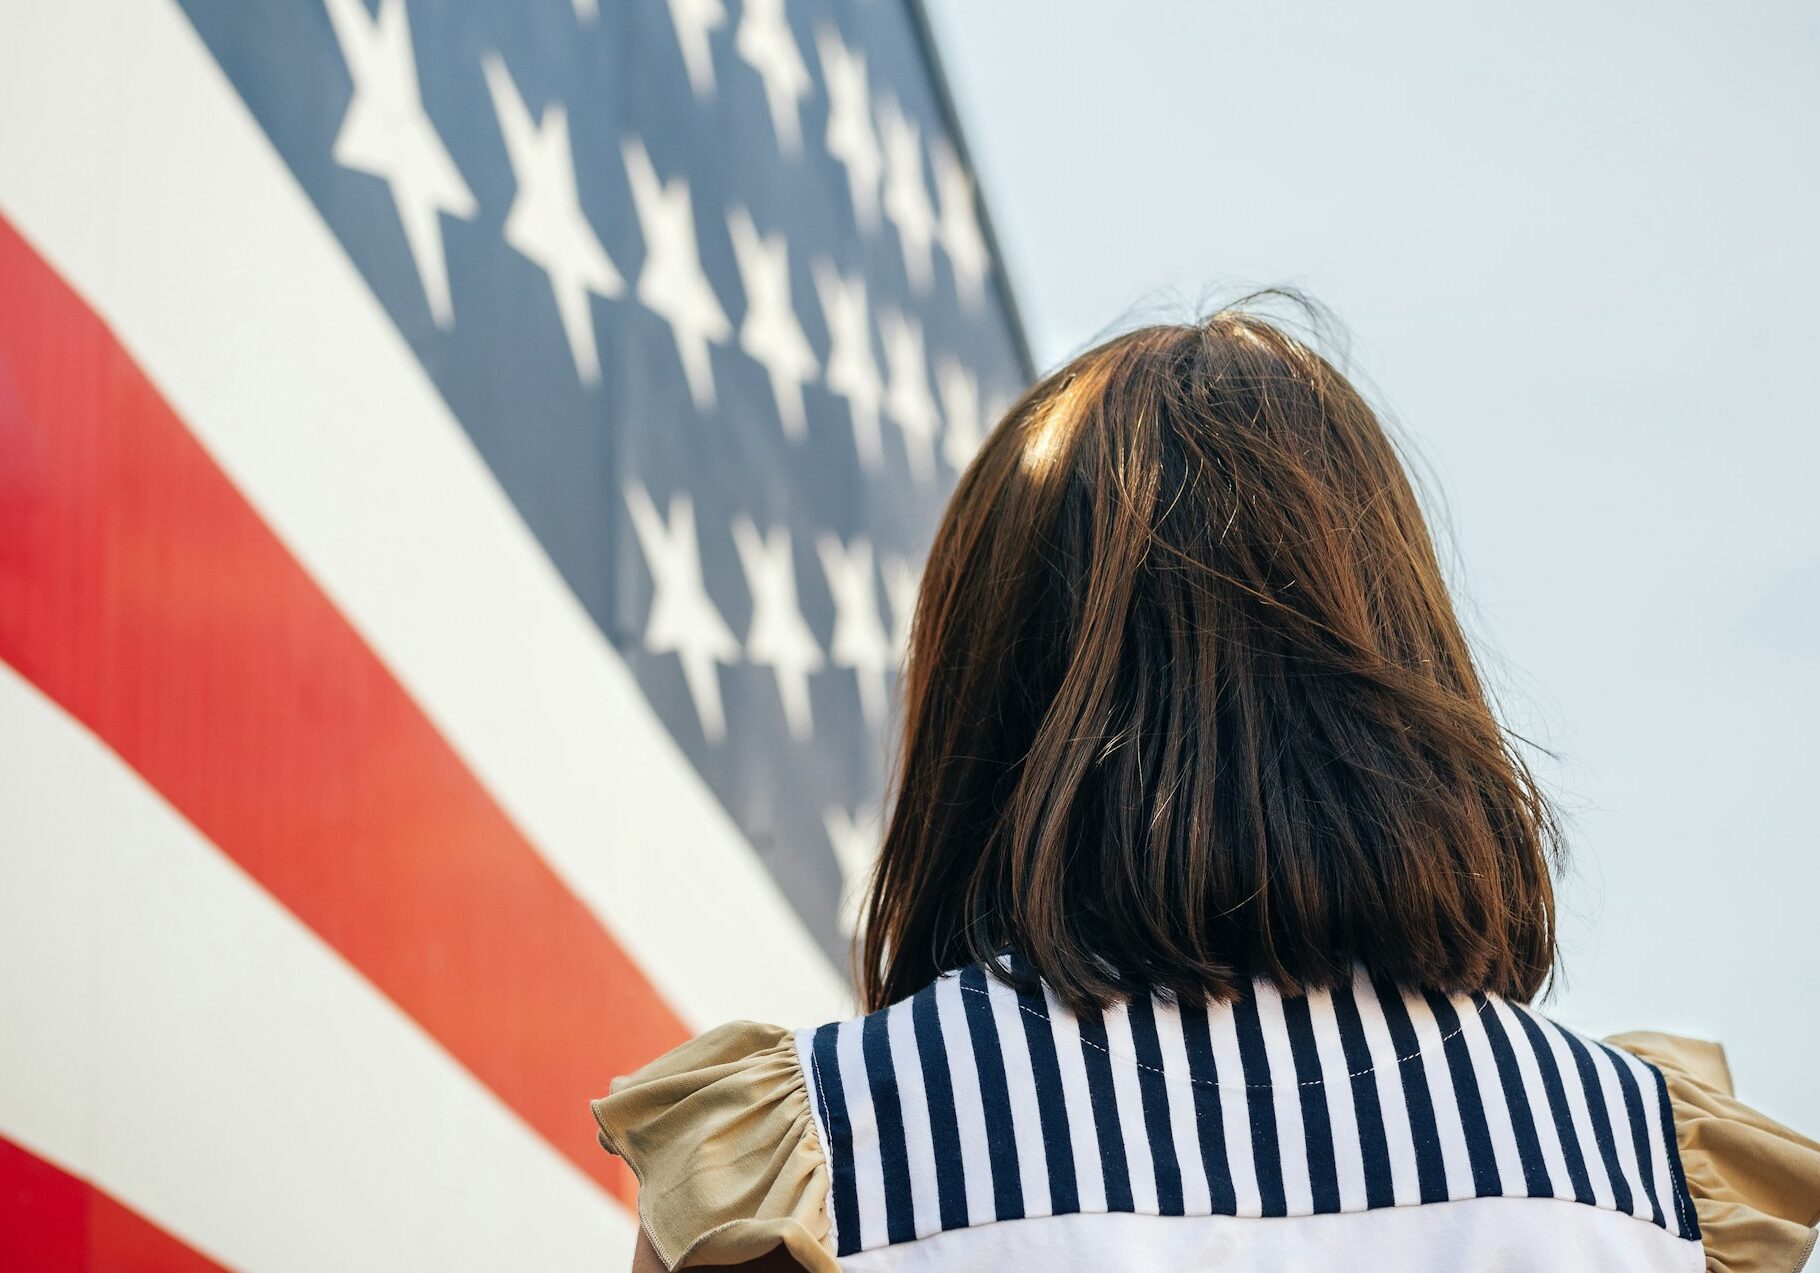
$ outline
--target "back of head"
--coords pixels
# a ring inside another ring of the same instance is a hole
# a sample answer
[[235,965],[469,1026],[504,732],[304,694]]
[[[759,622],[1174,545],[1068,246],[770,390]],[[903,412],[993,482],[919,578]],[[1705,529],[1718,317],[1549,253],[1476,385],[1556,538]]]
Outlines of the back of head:
[[1549,869],[1556,842],[1551,809],[1489,709],[1409,479],[1373,410],[1337,370],[1304,343],[1256,315],[1228,310],[1198,324],[1147,327],[1109,340],[1038,383],[1010,410],[961,479],[932,546],[912,630],[894,805],[868,903],[859,978],[869,1008],[900,999],[942,972],[1016,947],[1060,996],[1078,1007],[1141,991],[1228,997],[1253,976],[1304,989],[1348,978],[1355,962],[1409,984],[1532,998],[1554,959],[1554,921]]

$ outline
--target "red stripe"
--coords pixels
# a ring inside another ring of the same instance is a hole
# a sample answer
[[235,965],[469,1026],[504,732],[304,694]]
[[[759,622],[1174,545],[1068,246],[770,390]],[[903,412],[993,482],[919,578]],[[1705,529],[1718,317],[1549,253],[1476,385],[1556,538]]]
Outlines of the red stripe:
[[[434,727],[217,466],[87,305],[0,218],[0,656],[99,736],[214,843],[355,966],[556,1147],[629,1203],[637,1187],[622,1163],[599,1150],[587,1103],[608,1081],[685,1038],[688,1031],[617,943],[547,866]],[[511,676],[512,668],[474,668],[474,676]]]
[[6,1268],[43,1273],[221,1273],[223,1268],[96,1188],[0,1136],[0,1256]]

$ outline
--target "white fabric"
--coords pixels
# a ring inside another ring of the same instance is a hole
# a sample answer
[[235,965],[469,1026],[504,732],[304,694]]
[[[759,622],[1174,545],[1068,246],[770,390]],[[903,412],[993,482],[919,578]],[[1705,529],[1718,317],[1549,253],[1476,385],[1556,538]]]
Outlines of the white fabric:
[[1040,1270],[1044,1273],[1176,1273],[1203,1269],[1216,1273],[1371,1273],[1700,1273],[1704,1265],[1702,1246],[1627,1215],[1563,1200],[1487,1197],[1408,1207],[1282,1218],[1207,1216],[1171,1217],[1125,1213],[1081,1214],[976,1226],[842,1257],[839,1267],[857,1273],[995,1273],[1011,1270]]

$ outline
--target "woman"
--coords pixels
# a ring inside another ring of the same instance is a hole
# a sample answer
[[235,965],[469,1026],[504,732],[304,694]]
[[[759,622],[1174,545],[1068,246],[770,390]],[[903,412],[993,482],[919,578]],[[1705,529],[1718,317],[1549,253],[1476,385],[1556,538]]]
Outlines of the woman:
[[1198,325],[1150,327],[1107,341],[1033,387],[998,426],[960,482],[931,549],[911,637],[895,803],[869,896],[857,979],[867,1016],[796,1032],[744,1022],[717,1028],[616,1084],[595,1107],[605,1147],[630,1161],[642,1180],[640,1268],[725,1264],[816,1270],[1288,1269],[1797,1270],[1808,1257],[1820,1211],[1820,1147],[1734,1101],[1718,1047],[1655,1033],[1589,1040],[1530,1009],[1557,956],[1550,874],[1558,846],[1551,808],[1489,709],[1407,476],[1371,408],[1328,362],[1263,318],[1229,309]]

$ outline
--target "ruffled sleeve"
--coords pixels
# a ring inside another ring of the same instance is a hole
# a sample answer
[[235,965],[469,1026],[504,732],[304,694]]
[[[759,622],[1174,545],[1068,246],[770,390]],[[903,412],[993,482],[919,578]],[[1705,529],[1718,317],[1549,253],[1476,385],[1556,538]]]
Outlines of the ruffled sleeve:
[[1792,1273],[1803,1268],[1816,1244],[1815,1224],[1820,1223],[1820,1145],[1737,1100],[1721,1045],[1658,1032],[1637,1031],[1613,1036],[1607,1040],[1655,1065],[1664,1076],[1672,1108],[1681,1163],[1702,1233],[1707,1273]]
[[662,1056],[635,1073],[612,1081],[609,1095],[592,1103],[603,1146],[627,1161],[640,1181],[638,1209],[644,1231],[667,1268],[732,1264],[756,1258],[781,1245],[809,1273],[836,1273],[827,1214],[828,1173],[791,1033],[778,1027],[743,1021],[720,1026]]

